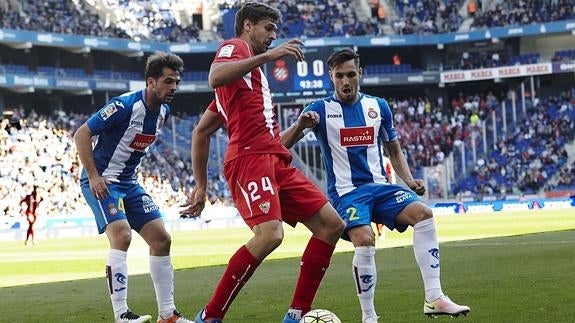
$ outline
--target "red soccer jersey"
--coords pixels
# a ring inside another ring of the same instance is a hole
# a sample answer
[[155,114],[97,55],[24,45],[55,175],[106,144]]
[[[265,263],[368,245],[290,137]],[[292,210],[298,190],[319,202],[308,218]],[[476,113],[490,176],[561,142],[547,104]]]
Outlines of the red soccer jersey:
[[[279,127],[274,114],[271,96],[267,80],[259,66],[242,77],[229,84],[215,89],[216,99],[216,106],[211,105],[209,109],[218,113],[222,116],[226,123],[229,140],[225,158],[225,162],[232,160],[240,156],[249,154],[268,153],[285,154],[291,157],[289,151],[281,144]],[[214,62],[227,62],[245,59],[254,56],[247,42],[239,38],[235,38],[224,42],[216,53]]]

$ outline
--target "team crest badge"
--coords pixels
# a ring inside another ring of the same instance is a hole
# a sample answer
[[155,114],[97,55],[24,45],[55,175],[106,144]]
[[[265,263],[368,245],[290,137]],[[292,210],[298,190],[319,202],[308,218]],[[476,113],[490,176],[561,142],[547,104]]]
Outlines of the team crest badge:
[[108,207],[109,211],[110,214],[112,215],[116,215],[118,213],[118,209],[116,207],[114,203],[109,203]]
[[262,202],[259,206],[260,209],[263,213],[268,214],[270,210],[271,203],[268,201],[264,202]]
[[378,113],[372,108],[369,108],[368,115],[370,118],[375,119],[378,117]]

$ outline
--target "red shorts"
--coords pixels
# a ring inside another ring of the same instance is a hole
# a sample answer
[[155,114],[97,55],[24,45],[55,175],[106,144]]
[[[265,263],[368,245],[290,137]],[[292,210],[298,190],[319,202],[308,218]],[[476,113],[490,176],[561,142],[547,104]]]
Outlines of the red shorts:
[[247,225],[251,228],[255,225],[275,219],[284,221],[293,227],[298,222],[303,222],[315,215],[328,201],[327,197],[317,188],[313,182],[297,169],[291,165],[287,157],[280,156],[273,154],[251,154],[234,159],[225,164],[224,171],[236,207]]

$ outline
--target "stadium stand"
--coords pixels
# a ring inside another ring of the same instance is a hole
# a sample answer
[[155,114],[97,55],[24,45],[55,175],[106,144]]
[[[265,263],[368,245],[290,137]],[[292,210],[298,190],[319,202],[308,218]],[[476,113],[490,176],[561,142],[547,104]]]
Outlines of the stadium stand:
[[500,141],[494,143],[494,148],[485,159],[479,159],[471,174],[459,183],[456,192],[470,192],[481,195],[510,194],[521,192],[525,194],[534,194],[539,192],[562,166],[566,163],[568,156],[564,146],[575,139],[575,135],[572,130],[574,126],[575,110],[573,104],[575,97],[571,96],[555,96],[542,99],[527,111],[525,118],[516,124],[513,131]]
[[28,30],[57,33],[133,39],[137,41],[143,39],[159,41],[180,42],[195,42],[199,40],[199,28],[195,24],[181,25],[176,17],[178,12],[172,8],[183,8],[183,1],[140,1],[136,2],[123,0],[80,1],[67,0],[33,1],[27,0],[25,1],[7,1],[4,6],[0,7],[0,24],[3,28]]
[[569,0],[548,1],[528,0],[499,0],[491,2],[491,5],[482,12],[480,10],[473,18],[473,22],[470,29],[499,27],[513,25],[527,25],[529,24],[571,19],[575,18],[575,8],[573,2]]
[[[275,1],[264,1],[264,2],[279,9],[283,14],[284,24],[279,33],[280,37],[300,37],[304,38],[311,37],[324,37],[343,36],[366,35],[378,35],[380,31],[377,22],[373,19],[368,19],[364,21],[359,20],[356,12],[353,7],[344,2],[323,0],[317,1],[312,1],[308,0],[304,1],[285,0]],[[227,3],[221,6],[221,22],[218,30],[224,38],[229,38],[234,36],[233,26],[234,16],[241,3],[239,1],[231,4]]]
[[[446,190],[437,197],[448,198],[459,194],[478,200],[491,194],[502,197],[573,188],[573,155],[564,147],[573,141],[575,93],[571,67],[575,59],[572,36],[569,32],[510,37],[505,39],[425,44],[419,47],[392,43],[396,36],[417,35],[419,41],[427,36],[483,30],[487,33],[506,26],[524,26],[567,20],[567,27],[575,19],[573,2],[568,0],[548,1],[424,1],[402,0],[344,2],[331,0],[313,1],[271,0],[266,2],[282,10],[285,22],[278,33],[281,38],[301,37],[309,41],[348,39],[352,45],[364,35],[371,43],[359,46],[365,77],[372,80],[362,85],[362,91],[385,96],[393,109],[402,144],[414,173],[427,178],[432,191]],[[45,1],[9,0],[0,3],[0,31],[28,31],[58,35],[85,35],[111,42],[124,39],[143,46],[130,51],[96,47],[86,50],[41,43],[15,45],[0,36],[0,109],[14,114],[2,121],[0,140],[2,162],[2,196],[15,192],[23,194],[33,176],[41,174],[54,199],[51,213],[84,213],[77,189],[77,160],[69,143],[74,127],[111,97],[139,85],[143,78],[141,68],[143,56],[150,52],[144,40],[168,46],[229,38],[233,33],[233,17],[239,1],[218,1],[204,8],[203,21],[193,20],[196,1],[54,0]],[[141,168],[144,184],[152,188],[159,203],[176,203],[195,182],[189,168],[190,135],[201,111],[213,97],[206,83],[209,65],[214,53],[207,50],[181,52],[187,68],[183,75],[182,90],[174,104],[173,124],[165,128]],[[442,83],[439,76],[446,71],[474,74],[508,66],[545,68],[553,63],[548,74],[519,75],[508,79],[495,77],[468,81]],[[209,167],[211,199],[230,200],[221,169],[222,155],[226,145],[226,135],[223,130],[213,137]],[[47,151],[39,145],[29,156],[18,148],[20,143],[34,143],[39,137],[59,148]],[[90,85],[71,89],[55,86],[62,79]],[[18,207],[3,200],[4,215],[18,216]],[[4,86],[16,77],[30,83],[26,86]],[[437,180],[439,172],[440,167],[450,176],[446,182]],[[301,155],[295,162],[303,168],[311,158]],[[67,202],[54,198],[63,192],[58,187],[66,187]],[[16,161],[27,159],[31,170],[22,168]],[[91,84],[96,81],[111,87],[97,88]],[[293,102],[278,101],[278,109]],[[318,166],[309,173],[317,174]],[[395,55],[402,57],[396,64]]]

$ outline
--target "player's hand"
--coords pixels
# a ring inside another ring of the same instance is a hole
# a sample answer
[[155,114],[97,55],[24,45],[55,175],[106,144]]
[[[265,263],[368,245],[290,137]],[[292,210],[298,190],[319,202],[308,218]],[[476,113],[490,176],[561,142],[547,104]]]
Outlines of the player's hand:
[[304,56],[302,48],[304,44],[300,39],[295,38],[283,43],[267,52],[270,58],[270,61],[274,61],[285,56],[290,56],[294,57],[298,61],[304,61]]
[[299,116],[297,121],[298,127],[302,129],[311,128],[315,126],[319,123],[320,119],[319,115],[317,112],[313,111],[309,111],[304,113],[303,113]]
[[196,186],[189,194],[187,199],[184,203],[179,206],[183,208],[179,213],[187,217],[196,217],[200,216],[205,206],[206,200],[206,193],[204,189],[200,189]]
[[417,195],[422,196],[425,194],[426,189],[424,183],[424,181],[420,179],[415,179],[405,184],[407,184]]
[[109,180],[103,177],[99,176],[95,176],[95,177],[89,179],[90,190],[96,199],[100,200],[104,199],[108,196],[109,192],[108,188]]

